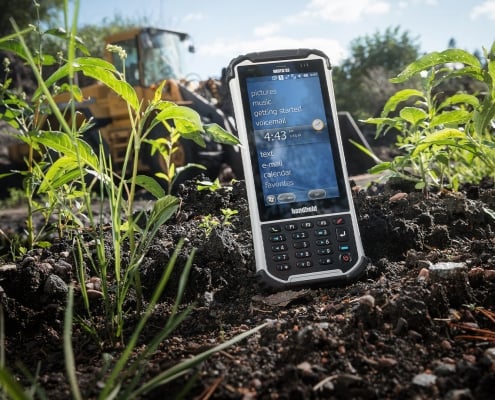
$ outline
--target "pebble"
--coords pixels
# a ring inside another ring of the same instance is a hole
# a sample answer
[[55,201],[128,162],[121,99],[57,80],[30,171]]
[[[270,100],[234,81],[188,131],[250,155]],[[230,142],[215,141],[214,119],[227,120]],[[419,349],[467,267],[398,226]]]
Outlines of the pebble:
[[446,339],[445,339],[441,341],[440,346],[442,349],[447,350],[451,350],[452,348],[452,344]]
[[474,399],[474,397],[470,389],[455,389],[448,392],[447,392],[444,398],[444,400],[469,400]]
[[438,376],[448,376],[453,374],[456,370],[456,366],[453,364],[441,362],[435,367],[434,372],[434,374]]
[[492,347],[485,350],[484,354],[488,359],[492,361],[492,364],[495,364],[495,347]]
[[72,273],[72,265],[67,262],[63,260],[58,260],[54,266],[54,272],[66,281],[69,281],[71,277]]
[[429,272],[431,277],[438,280],[451,279],[455,279],[459,274],[463,276],[466,272],[467,268],[465,263],[457,262],[439,262],[434,264],[429,267]]
[[58,296],[63,295],[65,296],[68,292],[68,287],[66,283],[57,275],[52,274],[47,277],[44,286],[44,293],[51,296]]
[[418,278],[417,276],[418,281],[427,281],[429,278],[429,270],[426,268],[421,268],[421,269],[418,274]]
[[396,367],[394,366],[396,366],[398,362],[395,358],[391,357],[387,357],[383,356],[378,359],[378,362],[379,366],[386,368]]
[[398,192],[390,197],[389,200],[390,203],[396,203],[400,201],[404,201],[407,200],[408,196],[408,194],[403,192]]
[[432,374],[422,373],[418,374],[413,377],[412,383],[418,386],[424,387],[428,387],[434,385],[436,382],[437,376]]
[[495,281],[495,270],[485,270],[484,275],[485,273],[485,279],[492,282]]
[[375,299],[373,296],[369,295],[364,295],[358,299],[359,303],[360,304],[369,308],[372,309],[375,307]]
[[475,267],[471,269],[470,269],[468,273],[468,278],[471,285],[478,286],[482,284],[485,277],[484,269],[480,267]]

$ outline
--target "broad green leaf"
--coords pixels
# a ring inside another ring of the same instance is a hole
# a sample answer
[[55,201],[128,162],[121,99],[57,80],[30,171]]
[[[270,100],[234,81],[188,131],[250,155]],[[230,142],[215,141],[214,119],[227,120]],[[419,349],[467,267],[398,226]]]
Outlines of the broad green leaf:
[[107,86],[111,89],[125,101],[129,104],[134,111],[138,112],[140,106],[138,97],[133,87],[127,82],[123,80],[114,73],[106,69],[89,65],[85,65],[80,69],[83,74],[99,81]]
[[[67,40],[69,37],[69,35],[66,30],[60,27],[56,28],[48,29],[48,30],[44,32],[44,34],[48,34],[59,38]],[[80,37],[76,36],[75,36],[73,42],[76,48],[77,49],[81,51],[84,55],[89,56],[90,54],[83,41]]]
[[[114,66],[105,60],[91,57],[81,57],[75,59],[71,66],[69,64],[65,64],[52,74],[45,82],[48,87],[52,85],[56,82],[70,74],[71,69],[76,72],[79,71],[85,75],[94,79],[102,83],[114,91],[118,95],[124,99],[132,108],[136,113],[139,109],[139,101],[136,93],[133,87],[128,83],[121,79],[120,75]],[[33,95],[34,99],[42,93],[41,88],[38,88]]]
[[178,208],[179,204],[179,199],[176,197],[171,195],[167,195],[157,199],[153,206],[150,217],[149,222],[149,226],[154,226],[153,230],[156,230],[168,220],[175,213]]
[[204,131],[200,116],[196,111],[188,107],[180,106],[170,102],[165,103],[167,104],[162,105],[161,110],[155,118],[161,122],[173,120],[175,127],[180,134],[181,137],[192,140],[199,145],[204,148],[206,144],[202,135]]
[[455,110],[451,111],[447,111],[436,115],[431,119],[430,124],[430,128],[432,128],[440,125],[459,124],[463,124],[470,120],[471,116],[471,112],[464,110]]
[[[96,68],[100,68],[109,71],[117,73],[117,71],[114,65],[102,59],[90,57],[79,57],[81,58],[76,58],[72,64],[73,71],[80,71],[85,66],[92,66]],[[45,80],[46,86],[50,86],[69,75],[70,71],[70,67],[68,63],[62,66],[53,73]],[[38,96],[41,92],[40,87],[35,91],[34,96]]]
[[173,120],[176,128],[181,134],[185,134],[198,131],[203,132],[203,127],[200,115],[195,111],[189,107],[181,106],[168,102],[157,115],[156,118],[159,121]]
[[150,193],[157,199],[164,197],[166,194],[164,190],[160,184],[152,177],[144,175],[137,175],[135,178],[135,183],[139,186],[143,188]]
[[446,155],[445,153],[438,153],[435,157],[435,158],[439,163],[444,165],[445,166],[449,166],[449,159]]
[[222,187],[219,178],[216,178],[213,182],[209,181],[198,181],[197,184],[196,188],[198,191],[207,190],[214,192]]
[[205,124],[204,127],[206,133],[212,137],[215,142],[220,143],[232,145],[236,145],[241,144],[239,140],[236,136],[222,128],[222,127],[215,123],[210,124]]
[[475,96],[470,94],[464,93],[457,93],[445,99],[439,106],[437,110],[441,110],[448,107],[455,105],[461,104],[469,105],[475,108],[479,107],[479,99]]
[[52,131],[41,131],[40,135],[35,138],[37,142],[62,154],[77,159],[79,153],[80,161],[88,165],[93,169],[98,170],[98,159],[89,144],[80,139],[73,139],[65,133]]
[[415,126],[420,122],[426,119],[428,115],[427,114],[424,110],[414,107],[404,107],[404,108],[400,110],[400,117],[402,118],[411,124]]
[[415,189],[420,190],[424,189],[426,186],[426,182],[422,181],[415,183]]
[[422,141],[424,143],[429,143],[441,140],[448,139],[466,139],[466,133],[458,129],[448,128],[447,128],[435,132],[425,137]]
[[368,172],[371,174],[378,174],[385,171],[390,170],[392,165],[391,162],[381,162],[381,163],[374,166],[370,168]]
[[433,52],[425,55],[409,65],[396,77],[390,80],[394,83],[400,83],[406,81],[416,74],[422,71],[427,70],[438,65],[449,63],[461,63],[481,69],[481,65],[478,58],[466,51],[459,49],[448,49],[441,52]]
[[81,89],[78,85],[71,85],[67,83],[65,83],[60,86],[60,92],[58,93],[66,92],[70,93],[70,94],[77,102],[81,102],[84,100]]
[[39,190],[40,193],[45,193],[48,191],[59,188],[65,184],[73,181],[80,177],[80,169],[77,160],[69,156],[64,156],[57,159],[49,168],[46,172],[43,180],[40,185]]
[[375,139],[381,135],[385,136],[390,129],[395,128],[402,132],[400,121],[396,118],[369,118],[360,122],[373,124],[377,125],[376,133],[375,135]]
[[27,55],[22,45],[18,41],[10,40],[9,41],[1,42],[0,40],[0,50],[4,50],[5,51],[14,53],[25,61],[27,60]]
[[436,77],[436,81],[432,83],[432,88],[439,86],[446,81],[453,78],[463,78],[470,77],[476,80],[480,81],[484,81],[483,70],[472,66],[466,66],[462,68],[457,68],[453,69],[450,65],[444,68],[438,70],[443,74],[440,78],[437,71]]
[[456,146],[458,141],[462,139],[466,139],[466,135],[465,132],[455,129],[446,128],[435,132],[427,136],[418,143],[411,154],[411,157],[415,157],[427,149],[432,146]]
[[495,118],[495,100],[490,96],[486,96],[482,103],[481,107],[473,112],[473,119],[475,132],[480,135],[483,135],[486,129],[489,125],[491,121]]
[[421,99],[425,99],[424,95],[421,91],[414,89],[405,89],[397,92],[388,99],[385,105],[381,114],[381,117],[387,117],[391,112],[395,111],[398,105],[403,102],[410,100],[411,98],[418,97]]

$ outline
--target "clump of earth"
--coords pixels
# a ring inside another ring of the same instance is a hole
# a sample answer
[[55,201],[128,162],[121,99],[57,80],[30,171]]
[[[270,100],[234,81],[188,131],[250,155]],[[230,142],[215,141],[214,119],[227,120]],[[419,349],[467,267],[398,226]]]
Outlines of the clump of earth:
[[[177,214],[161,228],[140,267],[141,279],[148,299],[179,241],[185,239],[172,278],[136,348],[136,353],[164,326],[171,311],[181,271],[191,251],[197,248],[182,307],[191,306],[191,313],[163,342],[148,363],[143,379],[149,379],[165,369],[267,321],[267,326],[248,338],[212,356],[187,374],[145,395],[150,399],[175,399],[187,384],[192,385],[185,398],[202,399],[492,399],[495,380],[495,192],[492,182],[476,186],[467,186],[457,193],[446,191],[423,193],[399,184],[354,186],[353,191],[363,245],[370,262],[364,274],[353,282],[336,286],[299,288],[271,293],[260,286],[254,274],[255,265],[244,182],[215,191],[197,191],[194,183],[182,185],[179,194],[181,205]],[[68,399],[70,391],[65,373],[63,349],[63,325],[67,285],[77,280],[71,245],[67,240],[54,241],[50,247],[31,251],[21,259],[4,261],[0,269],[1,301],[4,319],[6,364],[23,385],[31,385],[21,369],[31,371],[49,399]],[[119,346],[101,348],[80,325],[75,324],[72,337],[78,380],[84,399],[97,398],[102,378],[103,353],[119,355]],[[201,224],[205,216],[222,220],[221,209],[238,210],[227,225],[219,224],[208,233]],[[3,230],[17,232],[23,220],[3,211],[0,220]],[[126,328],[131,331],[138,318],[130,312]],[[109,321],[92,318],[102,332]],[[92,313],[97,316],[102,307],[95,298]],[[76,291],[76,312],[84,312],[79,304]]]

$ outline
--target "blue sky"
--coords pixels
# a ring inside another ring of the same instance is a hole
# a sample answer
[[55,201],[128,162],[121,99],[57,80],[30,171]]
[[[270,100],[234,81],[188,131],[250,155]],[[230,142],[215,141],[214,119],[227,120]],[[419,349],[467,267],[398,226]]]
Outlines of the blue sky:
[[265,0],[236,1],[232,0],[80,0],[79,25],[90,23],[102,23],[106,18],[112,20],[115,15],[141,21],[145,20],[152,26],[186,32],[191,35],[197,52],[189,57],[187,72],[198,74],[202,78],[219,76],[223,67],[227,66],[231,59],[242,53],[272,49],[302,47],[317,48],[327,53],[333,63],[338,65],[341,60],[349,55],[350,43],[355,38],[384,31],[389,27],[400,26],[402,31],[408,31],[411,38],[416,38],[422,52],[445,50],[451,37],[455,39],[458,47],[469,51],[490,47],[495,39],[495,0]]

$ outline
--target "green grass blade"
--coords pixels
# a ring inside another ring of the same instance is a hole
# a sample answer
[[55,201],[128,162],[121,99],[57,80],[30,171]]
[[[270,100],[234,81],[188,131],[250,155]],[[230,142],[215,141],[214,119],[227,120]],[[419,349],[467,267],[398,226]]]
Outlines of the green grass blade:
[[68,300],[65,312],[63,338],[64,336],[64,348],[65,366],[73,397],[76,400],[82,400],[82,398],[77,381],[75,360],[72,345],[72,333],[73,311],[73,287],[69,286]]

